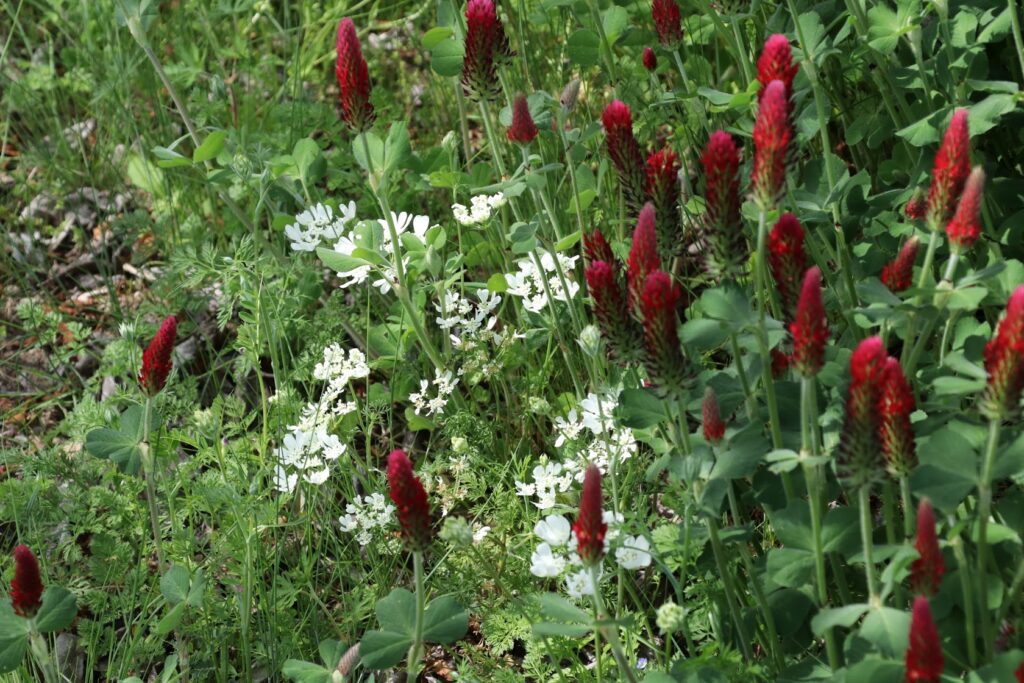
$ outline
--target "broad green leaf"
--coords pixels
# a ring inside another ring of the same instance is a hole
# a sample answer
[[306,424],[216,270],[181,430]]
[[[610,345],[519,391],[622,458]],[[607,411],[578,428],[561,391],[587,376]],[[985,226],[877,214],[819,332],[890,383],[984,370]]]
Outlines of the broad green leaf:
[[390,127],[384,144],[385,164],[385,173],[388,174],[405,167],[412,152],[410,144],[407,126],[404,121],[394,121]]
[[416,603],[415,595],[406,589],[402,588],[395,588],[384,598],[377,602],[376,609],[380,627],[384,630],[400,633],[411,637],[415,627]]
[[589,29],[579,29],[569,36],[566,47],[570,60],[579,66],[593,66],[599,62],[600,40],[597,33]]
[[424,626],[423,637],[424,641],[445,644],[450,643],[463,637],[468,630],[468,613],[452,596],[442,596],[430,602],[424,613]]
[[170,567],[160,580],[160,588],[162,594],[169,604],[175,605],[184,601],[188,595],[190,579],[190,574],[188,569],[180,565],[175,564]]
[[391,631],[369,631],[364,636],[360,645],[360,662],[366,669],[386,669],[394,666],[402,661],[412,643],[412,637]]
[[321,660],[326,667],[330,669],[335,669],[347,650],[347,646],[341,642],[333,639],[328,639],[320,642],[318,649]]
[[868,658],[853,665],[846,671],[845,683],[902,683],[905,677],[904,664],[900,661],[889,659]]
[[204,573],[200,568],[192,578],[188,594],[186,598],[186,603],[191,607],[197,608],[202,605],[206,586],[206,578]]
[[323,160],[321,150],[315,141],[309,138],[304,138],[297,141],[294,146],[292,153],[293,160],[300,177],[306,179],[319,176],[318,169],[314,169],[314,166],[323,164]]
[[661,423],[667,418],[664,401],[659,398],[649,389],[625,389],[621,392],[615,413],[623,426],[635,429],[644,429]]
[[846,506],[830,509],[825,516],[822,526],[822,540],[824,552],[836,552],[847,555],[855,551],[859,546],[859,540],[858,511],[851,507]]
[[317,254],[325,266],[339,273],[344,273],[370,264],[368,261],[351,255],[346,255],[332,249],[321,247],[317,247]]
[[786,547],[804,550],[813,552],[814,548],[813,535],[811,530],[809,513],[806,504],[802,502],[794,502],[784,509],[772,511],[769,515],[778,540]]
[[813,576],[814,566],[814,554],[804,550],[788,548],[774,548],[768,552],[766,567],[767,575],[775,583],[784,587],[798,588],[809,582]]
[[440,76],[451,77],[459,76],[462,71],[464,59],[464,48],[462,43],[451,38],[447,38],[440,41],[431,51],[431,69]]
[[33,619],[35,627],[39,632],[46,633],[53,632],[65,628],[71,624],[77,614],[77,601],[75,596],[65,588],[57,586],[46,588],[43,594],[41,607]]
[[96,457],[111,460],[121,471],[131,475],[137,474],[140,468],[142,455],[139,444],[143,441],[143,408],[136,405],[130,407],[121,414],[119,430],[104,428],[91,431],[86,437],[85,448]]
[[209,134],[200,146],[195,149],[193,153],[193,162],[198,163],[202,163],[214,158],[218,155],[224,145],[226,135],[226,131],[222,130],[216,130]]
[[30,621],[15,614],[8,601],[4,600],[0,605],[0,673],[6,673],[14,670],[22,663],[28,646],[30,626]]
[[187,157],[171,149],[163,147],[155,147],[152,151],[157,160],[157,166],[161,168],[172,168],[192,165],[193,161]]
[[976,487],[976,479],[929,464],[922,464],[912,472],[910,478],[911,487],[915,495],[929,498],[936,507],[946,512],[952,513],[968,493]]
[[971,137],[976,136],[987,132],[996,126],[1004,115],[1013,111],[1016,107],[1016,95],[999,93],[990,95],[983,100],[969,107],[969,125]]
[[848,628],[858,621],[863,614],[871,608],[868,604],[853,604],[840,607],[820,610],[811,621],[812,632],[818,636],[823,636],[827,630],[838,626]]
[[489,277],[487,283],[487,289],[492,292],[497,293],[501,293],[507,291],[508,287],[507,281],[504,274],[500,273],[496,273]]
[[608,41],[610,45],[614,45],[627,27],[629,22],[629,16],[627,10],[623,7],[613,4],[605,12],[603,18],[603,28]]
[[778,635],[785,637],[797,633],[806,622],[808,616],[814,607],[814,603],[807,594],[794,588],[784,588],[768,595],[767,600],[770,609],[774,617]]
[[878,648],[883,655],[895,658],[904,656],[906,650],[911,617],[909,612],[886,607],[879,607],[869,611],[860,628],[859,634]]
[[163,618],[154,626],[153,631],[157,636],[163,636],[171,632],[179,626],[185,615],[187,607],[185,602],[179,602],[173,606]]
[[576,230],[558,241],[554,246],[554,252],[561,252],[571,248],[577,243],[578,243],[581,237],[581,231]]
[[[371,132],[364,132],[355,137],[352,142],[352,148],[353,154],[362,169],[368,172],[379,173],[385,168],[384,143],[378,136]],[[369,156],[366,155],[369,150]]]
[[566,623],[581,624],[589,624],[592,616],[559,595],[552,593],[546,593],[540,596],[541,613],[544,618]]
[[282,674],[288,679],[300,683],[330,683],[332,679],[330,671],[323,667],[316,664],[298,660],[286,660],[282,668]]
[[429,29],[423,36],[421,40],[421,44],[423,48],[429,51],[433,50],[439,43],[453,35],[452,28],[445,26],[439,26]]

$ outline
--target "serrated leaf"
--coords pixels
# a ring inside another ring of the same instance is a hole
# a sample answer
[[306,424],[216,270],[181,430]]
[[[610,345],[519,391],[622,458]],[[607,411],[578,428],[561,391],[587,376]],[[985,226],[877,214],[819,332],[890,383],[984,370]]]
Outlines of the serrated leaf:
[[464,636],[468,630],[468,613],[452,596],[442,596],[430,602],[424,611],[423,637],[424,641],[445,644],[450,643]]
[[32,621],[39,632],[46,633],[53,632],[67,627],[72,623],[77,614],[77,600],[73,593],[62,587],[54,586],[46,589],[43,594],[41,606]]

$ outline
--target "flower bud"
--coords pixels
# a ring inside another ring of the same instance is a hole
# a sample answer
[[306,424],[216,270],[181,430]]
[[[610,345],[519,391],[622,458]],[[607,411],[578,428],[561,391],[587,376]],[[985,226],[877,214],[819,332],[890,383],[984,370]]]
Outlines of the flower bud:
[[806,271],[800,296],[793,322],[789,326],[793,339],[793,348],[792,363],[797,372],[805,377],[812,377],[819,372],[824,363],[824,349],[829,337],[828,324],[822,300],[821,271],[815,266]]
[[988,376],[987,385],[982,396],[981,405],[982,412],[991,419],[1000,419],[1006,417],[1017,409],[1024,386],[1024,284],[1015,290],[1009,299],[1004,316],[998,325],[995,335],[987,344],[984,352],[985,368]]
[[527,98],[523,95],[518,95],[513,102],[512,111],[512,122],[507,132],[507,136],[509,140],[523,145],[527,145],[537,137],[538,131],[530,112]]
[[928,599],[923,596],[917,596],[914,601],[907,649],[905,659],[906,680],[916,683],[940,683],[944,665],[941,643],[932,615]]
[[896,258],[884,266],[881,275],[882,282],[894,293],[904,291],[912,285],[913,268],[919,246],[919,240],[915,235],[904,244]]
[[943,141],[935,158],[927,203],[926,216],[930,229],[937,230],[952,216],[970,171],[970,144],[967,109],[956,109],[944,136]]
[[627,263],[627,275],[630,306],[636,311],[648,274],[660,268],[661,263],[657,248],[656,217],[654,208],[651,203],[646,203],[639,214]]
[[176,335],[177,322],[175,316],[168,316],[162,323],[160,328],[143,354],[142,365],[138,379],[144,394],[151,397],[160,392],[164,387],[172,367],[172,356]]
[[963,251],[969,250],[982,234],[981,212],[982,198],[985,179],[985,174],[980,166],[976,166],[970,174],[967,180],[959,200],[955,214],[946,227],[947,236],[953,249]]
[[926,497],[920,501],[917,514],[917,531],[915,546],[919,556],[911,565],[910,580],[912,588],[919,595],[932,596],[938,592],[945,569],[944,560],[939,545],[936,533],[936,522],[932,505]]
[[779,293],[783,311],[787,318],[792,318],[795,308],[799,285],[806,271],[806,255],[804,249],[804,230],[798,219],[790,212],[781,216],[768,236],[768,262]]
[[656,612],[656,625],[663,634],[669,634],[681,631],[685,628],[686,622],[686,610],[672,601],[668,601],[660,606]]
[[586,467],[578,517],[573,526],[577,541],[577,552],[584,564],[591,565],[599,563],[604,555],[604,542],[608,525],[603,521],[601,477],[601,471],[592,463]]
[[642,62],[645,69],[651,72],[655,71],[657,67],[657,55],[651,47],[644,47],[642,54]]
[[363,56],[360,43],[352,20],[344,17],[339,23],[336,44],[336,77],[339,87],[339,97],[342,110],[342,118],[351,129],[357,132],[367,131],[372,125],[375,118],[374,108],[370,100],[371,85],[369,77],[367,64]]
[[705,440],[711,444],[716,444],[720,442],[724,436],[726,426],[721,417],[719,404],[716,393],[711,386],[707,386],[702,403],[702,410],[703,432]]
[[422,551],[429,546],[432,535],[430,510],[427,495],[419,478],[414,475],[411,462],[403,450],[396,450],[389,454],[387,472],[391,499],[395,505],[403,539],[411,550]]
[[26,545],[18,545],[14,551],[15,574],[11,584],[10,598],[12,606],[16,614],[27,617],[33,616],[40,606],[43,587],[38,562],[31,550]]

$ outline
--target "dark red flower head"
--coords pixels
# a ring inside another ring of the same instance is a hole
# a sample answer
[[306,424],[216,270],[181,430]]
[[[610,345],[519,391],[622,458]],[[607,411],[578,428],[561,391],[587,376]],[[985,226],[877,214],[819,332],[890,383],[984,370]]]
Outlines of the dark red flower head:
[[646,178],[643,157],[640,147],[633,133],[631,112],[629,106],[619,100],[614,100],[605,109],[602,115],[603,126],[606,134],[606,148],[622,188],[625,199],[631,211],[639,211],[646,199]]
[[755,151],[752,175],[753,196],[758,205],[764,209],[774,208],[784,189],[786,177],[788,151],[793,135],[789,114],[789,103],[786,85],[781,80],[773,80],[763,89],[753,134]]
[[677,329],[677,309],[682,293],[678,285],[673,282],[670,276],[658,269],[647,275],[641,297],[640,307],[644,330],[645,349],[644,360],[646,369],[653,386],[659,393],[679,395],[685,387],[689,379],[686,362],[681,352]]
[[880,438],[882,451],[888,471],[895,477],[907,477],[916,464],[916,452],[913,429],[910,417],[916,408],[914,397],[899,361],[892,357],[887,357],[884,370],[878,409],[880,419]]
[[645,69],[652,72],[657,68],[657,55],[651,47],[644,47],[642,54],[642,62]]
[[791,47],[788,38],[781,34],[774,34],[767,39],[757,64],[757,78],[762,86],[761,94],[765,93],[765,89],[772,80],[780,80],[785,85],[787,97],[792,97],[792,83],[800,66],[793,63]]
[[675,0],[652,0],[652,17],[660,43],[669,46],[675,46],[683,39],[680,8]]
[[771,369],[772,377],[776,379],[781,378],[789,369],[792,358],[786,353],[777,347],[771,349]]
[[878,412],[887,357],[880,337],[874,336],[861,341],[851,357],[850,364],[851,381],[849,385],[845,419],[836,459],[836,470],[839,478],[848,488],[855,489],[870,485],[880,480],[884,472],[879,430],[880,423]]
[[18,545],[14,551],[15,575],[11,585],[11,603],[15,613],[24,616],[32,616],[40,606],[43,587],[38,562],[31,550],[26,545]]
[[933,619],[928,598],[919,595],[914,600],[908,647],[905,660],[906,679],[907,683],[939,683],[944,667],[944,662],[941,644]]
[[984,354],[986,371],[988,375],[987,385],[982,397],[981,408],[988,417],[999,420],[1015,411],[1020,401],[1021,393],[1024,388],[1024,284],[1015,290],[1009,299],[1004,317],[998,325],[995,335],[986,346]]
[[592,565],[600,562],[604,555],[604,543],[608,525],[603,521],[601,473],[597,466],[591,463],[585,471],[579,513],[573,527],[577,541],[577,553],[584,564]]
[[916,189],[910,201],[904,206],[904,213],[906,217],[912,220],[921,220],[925,218],[927,211],[927,202],[926,197],[920,189]]
[[467,94],[474,99],[493,99],[500,90],[497,68],[511,56],[511,49],[493,0],[469,0],[465,13],[467,25],[465,39],[462,83]]
[[705,202],[706,208],[704,222],[707,249],[704,262],[710,274],[717,278],[734,278],[742,274],[749,254],[744,234],[741,213],[740,181],[739,176],[740,156],[739,151],[731,135],[724,131],[716,131],[711,137],[701,157],[705,180]]
[[371,83],[369,78],[367,64],[363,56],[360,43],[352,20],[344,17],[339,23],[336,44],[337,53],[336,66],[336,76],[339,88],[339,95],[343,119],[354,131],[361,132],[368,130],[373,124],[375,117],[374,108],[370,100]]
[[628,288],[631,306],[635,310],[639,303],[647,275],[661,267],[657,246],[656,217],[654,208],[651,203],[647,203],[640,212],[634,232],[632,245],[627,262],[627,270]]
[[1015,672],[1015,676],[1017,679],[1018,683],[1024,683],[1024,662],[1022,662]]
[[962,251],[969,250],[980,237],[982,232],[981,211],[982,198],[985,179],[985,174],[981,166],[976,166],[969,175],[959,200],[955,214],[945,228],[952,248]]
[[938,592],[945,569],[944,560],[939,545],[936,533],[936,522],[934,512],[930,502],[926,497],[920,501],[917,513],[917,532],[915,546],[919,556],[912,564],[910,578],[912,589],[919,595],[931,596]]
[[905,242],[898,255],[890,262],[884,266],[881,275],[882,282],[894,293],[904,291],[912,285],[913,267],[915,263],[919,245],[919,239],[915,236]]
[[639,326],[630,313],[628,298],[618,274],[618,268],[611,263],[596,259],[587,266],[585,274],[589,290],[594,302],[594,309],[600,330],[616,357],[624,362],[638,358],[642,342]]
[[177,323],[175,316],[167,316],[149,345],[143,353],[142,366],[138,379],[143,392],[148,396],[153,396],[163,389],[172,367],[172,352],[175,344]]
[[702,405],[703,432],[705,440],[711,444],[716,444],[721,441],[724,436],[726,426],[721,417],[720,408],[716,393],[710,385],[706,387]]
[[804,249],[804,230],[798,219],[790,212],[781,216],[768,236],[768,261],[774,279],[778,288],[784,312],[790,318],[794,312],[799,284],[806,270],[806,255]]
[[679,176],[680,164],[677,156],[669,147],[650,154],[646,163],[647,193],[655,209],[659,254],[666,262],[675,253],[682,242],[682,236],[679,224],[679,205],[680,189]]
[[935,158],[928,197],[926,215],[929,226],[932,230],[938,230],[952,215],[970,171],[970,145],[967,110],[962,108],[956,110],[945,133],[943,141]]
[[815,266],[806,271],[794,319],[790,324],[789,328],[793,338],[793,348],[792,363],[797,372],[806,377],[815,376],[824,364],[824,349],[829,337],[829,329],[822,298],[821,270]]
[[391,499],[395,505],[403,539],[413,551],[422,551],[428,547],[432,536],[430,509],[426,493],[419,478],[414,475],[411,462],[403,450],[395,450],[389,455],[387,470]]
[[525,95],[520,94],[515,99],[512,106],[512,118],[511,125],[506,133],[509,140],[520,144],[529,144],[537,137],[538,131],[530,112],[527,99]]
[[583,236],[584,252],[587,264],[596,261],[604,261],[617,270],[618,264],[611,247],[599,229],[595,228],[592,232]]

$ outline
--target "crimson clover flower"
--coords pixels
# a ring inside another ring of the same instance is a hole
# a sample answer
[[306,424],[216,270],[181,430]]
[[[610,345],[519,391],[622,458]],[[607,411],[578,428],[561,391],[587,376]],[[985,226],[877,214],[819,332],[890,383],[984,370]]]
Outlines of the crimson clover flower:
[[640,212],[634,232],[631,248],[627,261],[627,274],[629,298],[631,307],[634,311],[639,305],[641,296],[648,274],[660,268],[661,264],[657,248],[656,217],[654,208],[651,203],[647,203]]
[[783,309],[787,317],[791,317],[794,311],[800,282],[806,270],[806,255],[804,249],[804,230],[798,219],[790,212],[781,216],[768,235],[768,260],[772,275],[778,288]]
[[940,640],[932,615],[928,598],[919,595],[914,600],[908,646],[905,658],[906,683],[939,683],[944,667],[944,662]]
[[658,269],[647,275],[641,297],[640,308],[643,323],[645,344],[644,359],[646,369],[654,388],[662,394],[680,394],[688,381],[686,362],[681,352],[677,329],[677,309],[682,293],[678,285],[674,283],[669,275]]
[[372,125],[375,118],[374,108],[370,100],[371,85],[369,77],[367,64],[363,56],[360,43],[352,20],[344,17],[338,25],[336,48],[337,52],[336,67],[336,76],[339,87],[339,95],[342,111],[342,118],[350,128],[357,132],[367,131]]
[[26,545],[18,545],[14,551],[15,574],[11,584],[10,598],[14,612],[22,616],[32,616],[40,606],[43,587],[38,562],[31,550]]
[[894,477],[905,477],[916,464],[916,454],[914,436],[910,416],[915,410],[915,400],[907,379],[898,360],[888,356],[884,368],[878,408],[881,450],[888,470]]
[[821,270],[815,266],[806,271],[794,318],[789,327],[793,340],[792,364],[798,373],[805,377],[812,377],[819,372],[824,362],[824,349],[829,337],[829,329],[822,298]]
[[783,191],[785,184],[789,146],[793,138],[793,130],[790,122],[788,93],[784,82],[777,79],[770,82],[762,92],[753,134],[755,149],[752,176],[753,198],[760,208],[767,210],[774,207]]
[[882,282],[894,293],[904,291],[912,285],[913,268],[919,247],[919,239],[915,236],[905,242],[898,255],[891,261],[884,266],[881,275]]
[[780,80],[785,85],[787,99],[792,97],[792,83],[800,66],[793,63],[791,47],[788,38],[782,34],[774,34],[767,39],[757,63],[757,78],[762,87],[759,96],[763,96],[768,85],[774,80]]
[[523,145],[529,144],[538,136],[538,130],[530,113],[527,98],[521,94],[515,98],[512,108],[512,118],[511,125],[506,133],[509,140]]
[[594,309],[600,330],[616,357],[625,362],[638,357],[641,345],[641,334],[636,320],[631,316],[628,298],[619,276],[617,264],[595,259],[587,266],[585,274],[589,290],[594,301]]
[[945,569],[944,560],[937,540],[935,515],[931,503],[926,497],[920,501],[917,513],[917,530],[915,546],[919,556],[911,565],[910,580],[913,591],[920,595],[931,596],[938,592]]
[[593,565],[599,563],[605,554],[604,543],[608,523],[603,522],[601,472],[593,462],[586,467],[578,516],[573,526],[577,542],[577,552],[584,564]]
[[606,149],[614,167],[627,204],[631,211],[639,211],[646,198],[646,173],[642,152],[632,130],[632,117],[630,107],[619,100],[614,100],[603,110],[602,121],[606,136]]
[[1024,284],[1015,290],[1009,299],[1004,316],[998,325],[995,335],[987,344],[984,352],[985,368],[988,376],[987,385],[982,396],[981,409],[989,418],[998,419],[1006,416],[1015,410],[1019,402],[1024,385]]
[[652,17],[660,43],[671,47],[676,45],[683,39],[683,33],[681,21],[681,12],[676,0],[653,0],[651,8]]
[[954,215],[946,227],[947,236],[953,249],[964,251],[969,250],[980,237],[982,232],[981,213],[982,198],[985,180],[985,174],[980,166],[976,166],[969,175],[962,192]]
[[874,336],[861,341],[850,358],[851,380],[849,384],[845,418],[836,459],[836,469],[839,479],[850,488],[860,488],[878,481],[882,475],[883,465],[879,429],[880,423],[878,408],[886,366],[887,356],[880,337]]
[[389,455],[387,469],[391,499],[395,505],[403,539],[412,550],[421,551],[427,548],[432,537],[430,509],[427,495],[419,478],[414,475],[411,462],[403,450],[395,450]]
[[475,99],[493,99],[501,91],[497,70],[512,54],[508,39],[497,13],[497,9],[493,0],[469,0],[465,14],[467,26],[464,47],[464,60],[462,74],[462,84],[468,95]]
[[651,154],[646,161],[647,194],[655,209],[656,225],[659,253],[662,259],[668,259],[676,252],[681,241],[681,235],[679,229],[679,212],[678,205],[680,193],[679,178],[680,164],[677,155],[670,149],[666,148]]
[[740,165],[739,151],[731,135],[720,130],[712,134],[701,158],[705,182],[705,208],[704,223],[706,244],[705,267],[712,276],[718,278],[734,278],[742,274],[748,257],[748,252],[742,224],[739,169]]
[[721,417],[717,395],[710,385],[706,387],[702,405],[703,434],[706,441],[711,444],[716,444],[720,442],[724,436],[726,426]]
[[163,389],[172,367],[172,353],[176,336],[177,323],[175,316],[167,316],[143,354],[142,365],[138,379],[143,392],[148,396],[152,397]]
[[955,111],[934,161],[931,184],[929,190],[925,214],[930,228],[936,230],[952,216],[970,171],[970,146],[967,110],[962,108]]

